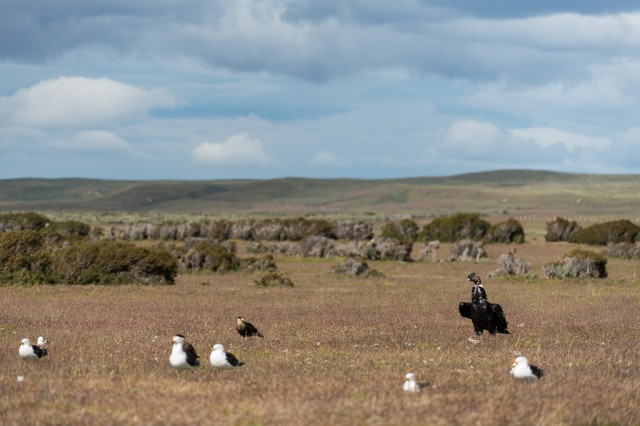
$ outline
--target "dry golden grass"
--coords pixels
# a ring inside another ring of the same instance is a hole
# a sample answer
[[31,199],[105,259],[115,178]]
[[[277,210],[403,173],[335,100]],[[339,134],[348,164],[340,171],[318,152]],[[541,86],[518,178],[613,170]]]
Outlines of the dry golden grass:
[[[372,266],[386,277],[362,279],[339,278],[327,273],[339,260],[277,259],[280,268],[288,273],[296,287],[263,289],[251,288],[252,275],[180,275],[174,287],[0,287],[0,424],[155,424],[273,424],[314,425],[338,424],[523,425],[594,424],[640,424],[640,339],[638,261],[613,260],[608,265],[610,277],[600,281],[497,280],[485,278],[507,246],[491,245],[486,248],[492,258],[479,264],[374,262]],[[464,277],[473,270],[482,275],[490,299],[504,307],[512,335],[481,336],[475,344],[466,339],[475,337],[471,323],[458,315],[457,303],[470,298],[470,288]],[[203,366],[192,372],[175,372],[169,365],[170,340],[174,333],[184,333],[203,359]],[[541,276],[541,265],[567,252],[571,246],[532,241],[518,247],[518,255],[533,263],[533,270]],[[543,379],[534,383],[515,382],[507,373],[515,354],[522,354],[546,371]],[[50,355],[39,362],[25,362],[17,357],[20,338],[40,335],[48,337]],[[234,371],[214,371],[208,364],[208,353],[217,341],[247,363]],[[263,332],[266,338],[243,341],[233,328],[237,315],[243,315]],[[405,372],[434,385],[419,394],[405,394],[401,389]],[[449,248],[443,244],[438,256],[445,259]]]

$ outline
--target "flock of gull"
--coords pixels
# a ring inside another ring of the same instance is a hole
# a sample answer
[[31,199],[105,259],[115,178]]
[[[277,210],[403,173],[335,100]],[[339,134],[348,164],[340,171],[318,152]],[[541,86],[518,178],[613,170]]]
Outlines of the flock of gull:
[[[185,336],[177,333],[172,340],[172,350],[169,359],[170,364],[176,369],[181,370],[190,370],[196,367],[200,366],[199,358],[193,345],[185,341]],[[232,354],[225,351],[222,344],[217,343],[213,347],[209,360],[212,367],[227,369],[238,367],[244,365],[243,361],[239,360]],[[244,317],[237,317],[236,331],[245,339],[252,336],[263,337],[254,325],[244,319]]]
[[[480,336],[485,330],[492,334],[498,333],[509,334],[507,323],[502,307],[498,304],[489,302],[480,278],[476,273],[470,273],[466,280],[473,283],[471,302],[460,302],[459,309],[461,316],[472,320],[475,333]],[[172,348],[169,358],[170,365],[177,370],[192,370],[200,365],[200,359],[193,345],[187,342],[184,335],[176,334],[172,340]],[[213,347],[209,357],[209,362],[212,367],[224,369],[232,369],[244,365],[243,361],[237,359],[233,354],[226,352],[222,344],[216,343]],[[522,380],[539,379],[543,376],[543,370],[529,363],[526,357],[518,356],[513,362],[510,373],[513,378]],[[32,345],[29,338],[23,338],[19,350],[19,356],[25,360],[38,360],[48,355],[48,351],[45,347],[48,342],[41,335],[37,340],[37,345]],[[252,337],[264,337],[255,326],[241,317],[237,317],[236,330],[245,339]],[[404,392],[418,392],[427,384],[417,383],[414,373],[407,373],[403,387]]]

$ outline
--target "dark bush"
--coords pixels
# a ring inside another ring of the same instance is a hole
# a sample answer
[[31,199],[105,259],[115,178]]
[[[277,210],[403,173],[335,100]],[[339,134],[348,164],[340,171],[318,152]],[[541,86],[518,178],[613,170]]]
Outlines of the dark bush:
[[48,253],[43,250],[44,243],[44,239],[42,234],[36,231],[12,231],[8,232],[0,233],[0,279],[3,283],[32,284],[43,283],[47,281],[47,274],[49,269],[50,261]]
[[374,237],[374,233],[371,224],[360,221],[347,219],[345,220],[338,220],[332,225],[331,236],[332,238],[340,240],[359,240],[357,241],[369,240]]
[[[313,219],[315,220],[302,219],[300,218],[292,221],[298,221],[303,220],[306,226],[304,227],[306,228],[303,234],[299,239],[309,236],[323,236],[331,238],[335,238],[332,231],[332,225],[329,221],[322,219]],[[289,221],[285,221],[285,230],[289,228]]]
[[206,230],[207,237],[215,239],[224,240],[229,239],[231,234],[232,227],[232,223],[227,220],[219,220],[211,223],[204,227]]
[[581,244],[596,245],[606,245],[610,243],[630,243],[634,242],[640,230],[637,226],[628,220],[617,220],[593,225],[586,228],[579,229],[570,236],[569,242]]
[[52,222],[45,228],[41,231],[46,235],[47,238],[75,239],[87,237],[91,230],[90,226],[82,222],[70,220],[72,221]]
[[399,222],[388,222],[383,228],[381,233],[384,238],[392,239],[402,243],[412,243],[416,241],[419,233],[419,227],[412,219],[404,219]]
[[237,270],[240,266],[240,262],[235,254],[226,247],[219,243],[203,240],[195,243],[189,250],[185,256],[195,260],[191,261],[192,269],[199,270],[203,269],[215,272],[227,272]]
[[0,232],[9,231],[38,230],[43,229],[50,221],[47,217],[36,213],[27,212],[25,213],[9,213],[0,215]]
[[270,254],[264,257],[258,258],[252,257],[241,259],[240,263],[243,270],[247,272],[275,271],[277,268],[275,261],[272,255]]
[[[268,239],[282,241],[299,241],[308,236],[320,236],[331,237],[331,224],[325,220],[310,220],[303,218],[286,218],[284,219],[266,219],[261,221],[256,224],[256,232],[255,230],[256,239]],[[262,229],[268,230],[270,228],[278,228],[277,234],[270,238],[261,238],[260,235]]]
[[163,283],[170,284],[174,282],[177,271],[177,263],[171,254],[165,250],[153,248],[142,248],[126,242],[105,240],[97,242],[78,242],[64,247],[52,253],[51,281],[72,284],[96,284]]
[[354,257],[347,257],[342,263],[330,271],[335,274],[353,277],[362,277],[383,276],[383,274],[376,270],[370,268],[368,264],[364,260]]
[[390,260],[408,262],[412,261],[411,255],[413,248],[413,243],[410,242],[406,243],[399,242],[383,238],[377,241],[375,249],[379,254],[379,259],[384,260]]
[[336,244],[335,240],[322,236],[309,236],[299,243],[297,250],[299,254],[305,257],[327,257],[333,252]]
[[606,266],[607,260],[604,256],[588,250],[576,249],[565,255],[562,261],[553,262],[545,264],[543,268],[545,277],[550,278],[605,278],[607,275]]
[[442,242],[453,242],[465,239],[478,240],[482,240],[492,225],[490,223],[480,218],[477,214],[465,213],[459,213],[452,216],[437,218],[426,225],[422,229],[418,239],[423,242],[438,240]]
[[294,285],[290,278],[283,272],[275,271],[270,271],[263,274],[253,282],[256,287],[266,288],[267,287],[293,287]]
[[522,226],[516,219],[510,218],[506,221],[491,226],[484,240],[488,243],[511,243],[520,244],[525,242],[525,234]]
[[552,221],[547,223],[546,226],[547,232],[544,239],[548,242],[568,241],[573,234],[580,229],[580,228],[576,221],[570,221],[561,217],[557,217]]
[[[177,273],[178,267],[176,259],[170,253],[165,250],[150,248],[137,248],[142,251],[142,255],[132,269],[133,274],[135,279],[134,282],[167,284],[174,284]],[[160,277],[164,280],[159,280]]]

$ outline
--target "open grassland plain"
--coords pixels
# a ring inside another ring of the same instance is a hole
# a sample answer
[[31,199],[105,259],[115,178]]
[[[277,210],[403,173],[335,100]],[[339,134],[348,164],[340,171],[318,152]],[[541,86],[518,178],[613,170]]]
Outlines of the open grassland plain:
[[125,217],[166,218],[191,217],[205,215],[216,217],[237,214],[250,215],[318,215],[368,214],[373,211],[386,216],[400,212],[413,215],[439,215],[462,211],[493,215],[506,211],[514,215],[526,214],[572,216],[625,216],[634,220],[640,206],[640,198],[637,190],[640,180],[639,175],[612,175],[572,174],[527,170],[500,170],[443,177],[423,177],[381,180],[284,178],[265,180],[151,181],[118,181],[83,179],[0,179],[0,211],[31,211],[75,213],[86,212],[85,218],[97,222],[113,219],[114,211]]
[[[279,268],[289,275],[296,287],[259,289],[252,286],[253,276],[242,273],[219,275],[179,275],[175,286],[80,286],[0,287],[0,425],[55,424],[111,425],[115,424],[176,425],[187,424],[396,425],[640,425],[640,281],[638,260],[609,260],[607,279],[553,281],[542,278],[542,263],[558,259],[573,246],[533,240],[517,247],[518,255],[532,264],[537,277],[522,279],[491,279],[486,275],[496,267],[495,259],[511,247],[502,245],[486,245],[490,258],[479,263],[432,262],[428,263],[369,262],[385,276],[362,279],[337,277],[329,272],[341,259],[276,258]],[[459,316],[457,303],[470,300],[470,286],[465,277],[473,270],[482,276],[490,301],[502,304],[509,321],[510,335],[475,335],[470,321]],[[195,371],[178,372],[169,367],[170,340],[175,333],[183,333],[200,354],[203,365]],[[508,373],[515,355],[523,355],[546,372],[541,380],[529,383],[515,382]],[[36,338],[39,334],[48,338],[50,355],[37,362],[26,362],[17,357],[21,337]],[[221,343],[247,365],[231,371],[214,371],[207,362],[213,343]],[[241,315],[256,325],[266,337],[243,340],[234,329],[236,315]],[[431,386],[416,394],[403,393],[402,384],[407,371]],[[449,245],[442,245],[437,257],[447,258]]]

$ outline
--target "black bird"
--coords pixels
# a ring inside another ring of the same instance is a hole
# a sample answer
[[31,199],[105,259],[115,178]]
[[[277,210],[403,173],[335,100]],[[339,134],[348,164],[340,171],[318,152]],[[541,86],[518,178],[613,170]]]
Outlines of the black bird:
[[473,282],[471,303],[462,301],[459,305],[459,311],[462,317],[471,319],[477,335],[481,335],[485,329],[491,334],[499,333],[510,334],[507,328],[507,322],[502,307],[498,304],[488,302],[486,292],[479,277],[475,272],[468,275],[467,281]]
[[237,319],[237,324],[236,328],[239,334],[245,339],[248,337],[254,336],[263,337],[263,336],[254,325],[247,321],[240,315]]

